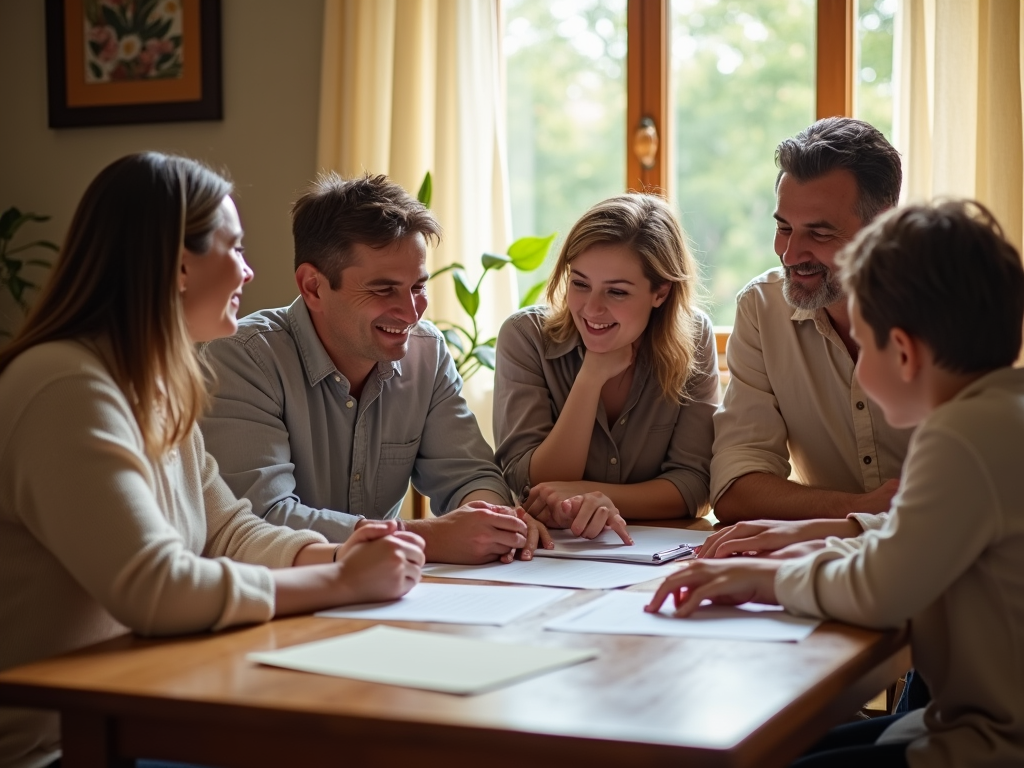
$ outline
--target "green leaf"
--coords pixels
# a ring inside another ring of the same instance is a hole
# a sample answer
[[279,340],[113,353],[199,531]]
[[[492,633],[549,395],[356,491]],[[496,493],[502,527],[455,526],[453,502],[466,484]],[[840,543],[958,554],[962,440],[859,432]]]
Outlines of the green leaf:
[[125,36],[130,30],[126,20],[121,13],[119,13],[109,6],[103,5],[101,9],[106,24],[114,29],[116,35],[119,39]]
[[156,7],[159,1],[160,0],[142,0],[137,7],[136,12],[138,18],[144,21],[148,21]]
[[546,281],[541,281],[531,287],[523,297],[519,306],[520,309],[537,304],[540,297],[546,286]]
[[453,329],[447,329],[441,332],[449,345],[455,348],[459,353],[463,353],[465,351],[463,342],[459,333]]
[[428,281],[433,279],[446,272],[456,270],[465,270],[464,266],[457,262],[455,262],[441,268],[429,275]]
[[484,366],[494,371],[496,356],[494,346],[483,345],[479,345],[472,351],[472,356]]
[[11,207],[0,218],[0,239],[10,240],[21,226],[29,221],[40,222],[48,221],[50,217],[37,215],[33,213],[22,213],[16,208]]
[[544,261],[557,234],[553,233],[546,238],[532,237],[524,237],[517,240],[509,247],[508,253],[515,268],[521,271],[531,271],[540,267]]
[[0,238],[5,239],[10,239],[13,235],[17,227],[12,225],[21,218],[21,213],[16,207],[12,207],[4,211],[0,218]]
[[465,273],[456,270],[453,274],[456,294],[461,306],[469,316],[475,318],[477,312],[479,308],[479,295],[476,291],[471,289],[466,282]]
[[507,256],[489,253],[484,253],[481,258],[481,262],[485,269],[494,269],[499,268],[513,261]]
[[425,206],[429,208],[432,200],[432,177],[430,171],[427,171],[417,194],[417,200]]

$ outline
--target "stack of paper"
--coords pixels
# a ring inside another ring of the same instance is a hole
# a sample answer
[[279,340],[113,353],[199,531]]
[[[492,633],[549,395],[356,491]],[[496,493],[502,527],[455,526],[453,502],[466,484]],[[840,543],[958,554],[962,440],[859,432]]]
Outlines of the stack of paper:
[[296,670],[380,683],[458,694],[478,694],[525,678],[596,658],[597,650],[542,647],[498,643],[439,633],[421,632],[382,626],[377,626],[359,632],[270,652],[251,653],[246,658],[251,661]]
[[647,635],[738,640],[775,641],[798,641],[808,637],[821,622],[816,619],[799,618],[785,613],[779,607],[749,603],[739,606],[724,606],[702,605],[690,618],[677,619],[670,616],[673,609],[670,599],[659,614],[646,613],[643,609],[654,595],[634,592],[612,592],[602,596],[545,624],[545,629],[567,632],[608,634]]
[[316,616],[332,618],[362,619],[383,621],[434,622],[504,626],[521,617],[574,593],[568,590],[537,587],[486,586],[478,585],[420,583],[399,600],[381,603],[355,605],[319,612]]
[[660,565],[676,559],[684,559],[695,555],[693,548],[701,545],[713,532],[643,526],[629,526],[628,531],[634,543],[630,545],[625,544],[613,530],[606,530],[594,539],[586,539],[575,536],[570,530],[550,530],[555,546],[553,550],[537,549],[534,555],[538,557],[573,558],[654,565]]
[[596,561],[552,558],[541,558],[528,561],[499,562],[473,566],[429,564],[423,568],[424,575],[443,578],[477,580],[583,589],[611,589],[635,584],[668,575],[672,571],[665,569],[655,569],[650,566]]

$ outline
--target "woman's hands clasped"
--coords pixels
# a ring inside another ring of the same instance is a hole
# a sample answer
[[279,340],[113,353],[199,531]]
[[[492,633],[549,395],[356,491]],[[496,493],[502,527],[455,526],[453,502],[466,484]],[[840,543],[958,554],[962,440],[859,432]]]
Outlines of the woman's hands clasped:
[[627,544],[632,545],[633,541],[628,532],[626,522],[612,501],[603,492],[582,490],[580,482],[542,482],[532,487],[521,508],[549,528],[570,529],[574,535],[590,539],[595,538],[607,529],[611,529]]
[[425,562],[424,540],[415,533],[398,530],[398,522],[394,520],[382,521],[368,521],[359,526],[348,540],[337,549],[336,563],[341,572],[341,578],[347,590],[351,592],[351,599],[345,602],[374,602],[396,599],[406,594],[420,581],[422,567]]

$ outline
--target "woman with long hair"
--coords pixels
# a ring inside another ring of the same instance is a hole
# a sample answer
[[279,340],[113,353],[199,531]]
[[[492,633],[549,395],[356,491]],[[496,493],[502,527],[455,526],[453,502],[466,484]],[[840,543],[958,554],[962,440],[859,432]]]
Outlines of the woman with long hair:
[[[394,522],[363,525],[345,545],[329,545],[320,534],[272,526],[252,514],[249,502],[236,500],[219,476],[215,461],[207,454],[195,420],[207,402],[204,373],[194,345],[235,332],[239,297],[252,272],[242,256],[242,233],[228,180],[192,160],[153,152],[127,156],[106,167],[89,186],[76,211],[55,270],[21,332],[0,353],[0,627],[0,669],[61,653],[132,630],[149,636],[212,630],[345,603],[392,599],[405,593],[419,580],[423,540],[395,530]],[[59,723],[55,713],[0,708],[0,765],[46,765],[59,756]]]
[[659,519],[703,515],[707,510],[714,413],[720,392],[714,336],[709,318],[695,307],[699,274],[669,203],[656,195],[629,193],[596,204],[573,226],[562,248],[547,287],[548,307],[531,307],[515,313],[502,325],[497,344],[494,420],[496,456],[508,482],[528,512],[550,527],[567,528],[590,539],[609,526],[629,541],[624,520]]

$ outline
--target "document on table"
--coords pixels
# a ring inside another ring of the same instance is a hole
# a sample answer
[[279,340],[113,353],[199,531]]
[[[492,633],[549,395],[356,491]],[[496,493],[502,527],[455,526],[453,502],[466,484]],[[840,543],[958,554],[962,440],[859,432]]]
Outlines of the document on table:
[[420,583],[398,601],[348,606],[319,612],[315,616],[334,618],[363,619],[387,621],[435,622],[503,626],[525,615],[574,593],[568,590],[540,587],[522,587]]
[[456,694],[479,694],[533,676],[596,658],[598,654],[595,649],[569,649],[500,643],[438,633],[414,631],[378,625],[359,632],[273,651],[247,654],[249,661],[301,671]]
[[493,563],[472,566],[439,564],[429,564],[423,567],[423,575],[443,578],[477,580],[584,589],[611,589],[635,584],[668,575],[672,569],[653,569],[648,565],[613,563],[598,561],[551,558],[536,558],[530,561],[516,560],[510,563]]
[[693,548],[701,545],[714,532],[631,525],[627,529],[634,543],[626,545],[613,530],[606,530],[594,539],[586,539],[575,536],[570,530],[549,530],[556,547],[552,550],[540,548],[535,551],[535,557],[573,558],[654,565],[660,565],[676,559],[684,559],[695,555]]
[[779,607],[749,603],[739,606],[724,606],[704,605],[690,618],[678,619],[671,617],[672,605],[669,600],[658,615],[646,613],[642,608],[650,601],[652,594],[629,592],[612,592],[602,596],[545,624],[544,629],[567,632],[609,634],[644,635],[762,641],[799,641],[809,636],[819,624],[820,620],[795,617],[786,613]]

